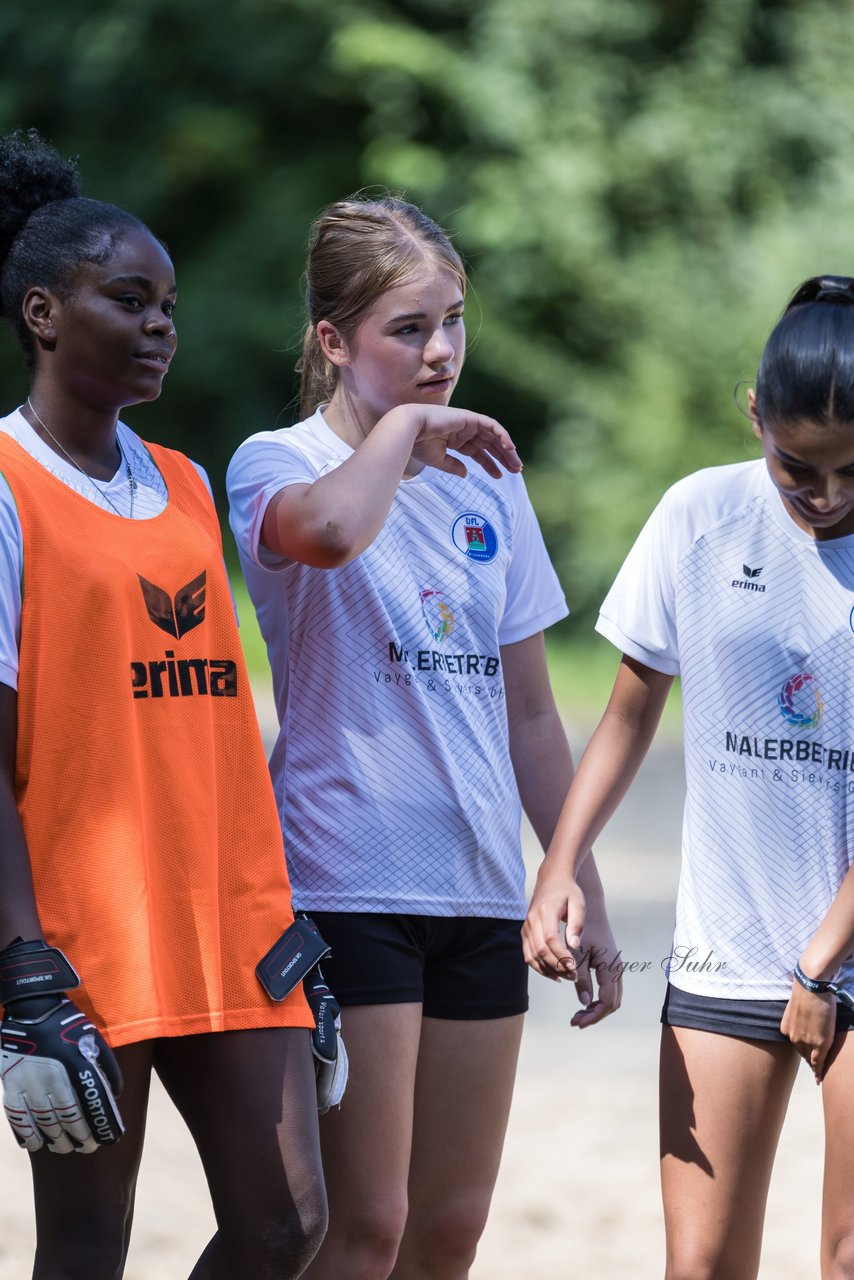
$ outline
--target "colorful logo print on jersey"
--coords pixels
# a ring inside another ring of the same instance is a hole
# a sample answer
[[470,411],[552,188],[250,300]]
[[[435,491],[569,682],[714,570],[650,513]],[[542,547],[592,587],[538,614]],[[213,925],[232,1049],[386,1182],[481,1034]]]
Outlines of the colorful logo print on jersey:
[[498,547],[498,539],[494,528],[486,518],[476,513],[467,512],[458,516],[451,525],[451,536],[454,546],[468,558],[477,562],[486,563],[494,560]]
[[420,600],[422,613],[429,632],[434,641],[441,643],[445,641],[453,630],[455,621],[454,614],[447,602],[434,589],[426,588],[420,592]]
[[811,674],[799,673],[786,682],[778,696],[778,704],[781,715],[790,724],[801,729],[813,729],[818,727],[822,720],[825,704]]

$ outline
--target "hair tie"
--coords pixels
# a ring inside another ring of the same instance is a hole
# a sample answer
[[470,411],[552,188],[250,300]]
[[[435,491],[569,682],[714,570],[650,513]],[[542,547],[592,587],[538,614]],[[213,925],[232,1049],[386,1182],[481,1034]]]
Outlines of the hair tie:
[[840,303],[846,305],[850,305],[854,304],[854,294],[848,288],[837,286],[821,287],[815,295],[814,301],[819,302],[827,302]]
[[854,304],[854,279],[849,277],[828,275],[813,277],[801,284],[795,292],[786,308],[786,312],[805,304],[816,302],[828,302],[847,306]]

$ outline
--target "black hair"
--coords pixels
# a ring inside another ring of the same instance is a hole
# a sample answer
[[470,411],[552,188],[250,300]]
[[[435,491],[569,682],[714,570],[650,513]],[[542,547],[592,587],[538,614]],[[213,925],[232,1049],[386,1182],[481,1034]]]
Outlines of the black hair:
[[85,262],[98,263],[108,260],[129,228],[148,230],[138,218],[116,206],[81,196],[82,182],[76,160],[65,160],[33,129],[16,131],[0,139],[0,314],[9,322],[23,351],[28,369],[32,370],[35,362],[34,340],[22,316],[22,304],[28,288],[41,286],[63,296],[68,295],[76,269]]
[[799,286],[769,338],[760,363],[755,385],[756,409],[760,424],[782,427],[801,421],[810,421],[821,425],[854,423],[854,279],[847,276],[814,276]]

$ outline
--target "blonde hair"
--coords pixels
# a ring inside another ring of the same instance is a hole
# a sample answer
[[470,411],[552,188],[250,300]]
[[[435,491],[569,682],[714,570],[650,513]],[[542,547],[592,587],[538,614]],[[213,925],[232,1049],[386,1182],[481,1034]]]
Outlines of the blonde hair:
[[306,273],[306,302],[308,317],[302,355],[296,366],[300,376],[300,417],[309,417],[320,404],[331,399],[337,384],[337,370],[325,357],[318,340],[316,326],[323,319],[335,325],[345,338],[352,334],[377,299],[388,290],[404,283],[427,258],[445,267],[459,278],[463,294],[467,286],[464,263],[445,232],[418,207],[398,197],[366,198],[356,195],[328,206],[315,221],[311,232]]

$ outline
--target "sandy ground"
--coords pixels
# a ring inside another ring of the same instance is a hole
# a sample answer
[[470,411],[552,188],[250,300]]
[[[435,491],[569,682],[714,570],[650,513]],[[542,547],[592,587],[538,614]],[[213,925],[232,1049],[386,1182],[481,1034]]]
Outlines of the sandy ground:
[[[532,979],[532,1000],[502,1167],[490,1220],[471,1274],[473,1280],[514,1280],[536,1272],[640,1280],[656,1280],[663,1275],[663,1244],[657,1172],[657,1021],[664,981],[660,965],[668,950],[677,867],[682,777],[678,746],[656,746],[629,797],[598,846],[597,855],[610,898],[612,920],[626,960],[651,961],[650,969],[626,976],[624,1007],[611,1021],[582,1033],[567,1027],[573,1004],[573,988]],[[126,1280],[185,1280],[213,1225],[197,1156],[168,1100],[155,1084]],[[822,1149],[820,1097],[804,1068],[796,1086],[772,1184],[761,1273],[763,1280],[813,1280],[816,1275]],[[0,1131],[0,1280],[25,1280],[31,1273],[32,1237],[28,1163],[8,1132]],[[537,858],[529,840],[530,866]]]

